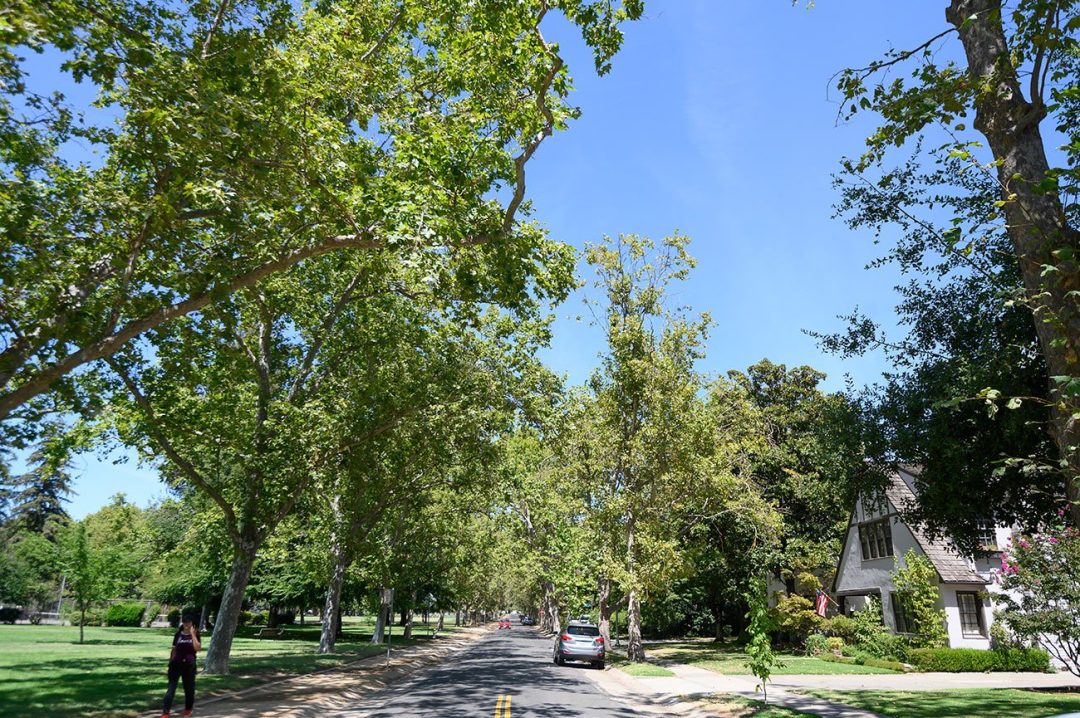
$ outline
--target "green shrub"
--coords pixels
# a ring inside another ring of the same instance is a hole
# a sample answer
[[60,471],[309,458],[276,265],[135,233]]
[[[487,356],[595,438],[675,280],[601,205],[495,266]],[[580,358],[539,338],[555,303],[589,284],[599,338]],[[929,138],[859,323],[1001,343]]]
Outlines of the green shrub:
[[825,621],[824,630],[828,635],[836,636],[841,638],[848,643],[853,643],[856,639],[856,626],[855,622],[852,618],[842,615],[838,615]]
[[847,664],[860,664],[859,660],[855,658],[843,655],[839,656],[829,653],[825,653],[819,656],[821,659],[826,661]]
[[906,640],[901,636],[892,633],[882,622],[880,603],[875,598],[869,597],[866,608],[856,613],[853,619],[854,638],[858,648],[869,656],[881,659],[904,660],[908,647]]
[[887,669],[902,672],[907,670],[906,666],[902,663],[894,660],[877,658],[860,651],[855,651],[850,655],[843,655],[839,656],[831,653],[825,653],[819,656],[822,660],[840,663],[862,665]]
[[253,623],[253,614],[249,611],[241,610],[238,616],[237,626],[244,626]]
[[807,597],[814,596],[816,591],[822,587],[820,579],[814,574],[808,571],[804,571],[797,574],[796,579],[796,585],[800,594]]
[[296,613],[292,610],[288,610],[277,613],[277,623],[280,625],[295,625]]
[[775,622],[779,629],[789,634],[793,643],[800,645],[804,644],[808,636],[812,633],[819,632],[824,624],[824,619],[815,613],[813,602],[802,596],[792,595],[781,598],[773,611]]
[[5,623],[14,624],[21,615],[22,611],[20,608],[12,607],[4,607],[0,609],[0,623]]
[[828,639],[825,635],[818,633],[807,636],[805,643],[805,654],[808,656],[817,656],[824,653],[828,650]]
[[1021,648],[1008,648],[997,650],[988,650],[957,648],[924,648],[910,650],[908,654],[909,662],[920,671],[935,672],[1010,672],[1021,671],[1048,672],[1050,668],[1049,655],[1041,649]]
[[170,626],[174,628],[178,628],[180,623],[181,615],[181,610],[178,608],[171,608],[167,614],[167,620]]
[[827,647],[830,652],[836,654],[841,653],[844,646],[844,640],[839,637],[829,637],[827,640]]
[[109,606],[106,610],[104,616],[104,623],[108,626],[131,627],[137,627],[141,626],[145,609],[145,605],[137,602],[127,602],[125,603],[116,603]]
[[896,590],[895,599],[904,603],[912,623],[913,634],[910,639],[915,646],[930,648],[948,646],[945,611],[939,607],[940,596],[937,571],[926,556],[918,554],[914,549],[908,549],[903,558],[905,566],[900,566],[900,561],[896,559],[896,567],[892,574]]
[[898,661],[871,657],[867,657],[862,663],[862,665],[887,669],[902,672],[906,670],[906,668],[904,664]]
[[265,612],[260,611],[260,612],[251,612],[250,624],[254,626],[261,626],[266,625],[268,618],[268,614]]
[[80,611],[72,605],[63,609],[64,618],[74,626],[78,626],[81,618],[85,619],[83,625],[88,626],[99,626],[103,625],[104,617],[103,611],[97,606],[92,606],[87,609],[84,616],[81,616]]

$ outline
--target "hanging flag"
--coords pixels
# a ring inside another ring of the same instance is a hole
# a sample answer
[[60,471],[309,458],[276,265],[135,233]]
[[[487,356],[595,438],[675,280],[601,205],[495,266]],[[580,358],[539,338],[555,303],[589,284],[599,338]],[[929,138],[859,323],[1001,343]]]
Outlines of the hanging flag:
[[819,588],[816,593],[815,604],[815,610],[816,614],[822,617],[826,617],[828,600],[829,600],[828,594]]

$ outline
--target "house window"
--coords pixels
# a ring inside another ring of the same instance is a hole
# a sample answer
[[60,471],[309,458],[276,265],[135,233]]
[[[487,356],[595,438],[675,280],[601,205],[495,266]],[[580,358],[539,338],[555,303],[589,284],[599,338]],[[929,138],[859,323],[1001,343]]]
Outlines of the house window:
[[956,592],[962,632],[965,637],[985,636],[985,631],[983,626],[982,603],[977,592]]
[[893,549],[890,520],[886,519],[865,524],[859,526],[860,542],[862,550],[862,556],[864,560],[881,558],[893,556]]
[[998,551],[995,526],[991,520],[981,520],[977,522],[977,532],[978,544],[980,548],[986,551]]
[[914,633],[914,623],[911,612],[909,596],[903,593],[892,592],[890,595],[893,611],[895,629],[897,633]]

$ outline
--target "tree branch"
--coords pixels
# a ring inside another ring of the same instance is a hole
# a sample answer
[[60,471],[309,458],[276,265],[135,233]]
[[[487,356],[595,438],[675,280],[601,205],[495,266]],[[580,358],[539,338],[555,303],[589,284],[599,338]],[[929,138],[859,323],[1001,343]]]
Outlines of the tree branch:
[[230,0],[221,0],[218,7],[213,21],[208,31],[201,48],[201,59],[206,60],[210,55],[210,46],[214,36],[222,24]]
[[[307,259],[318,257],[333,252],[348,249],[371,251],[385,249],[386,243],[372,237],[373,225],[361,235],[336,235],[316,244],[290,251],[285,255],[217,283],[206,290],[176,303],[159,309],[125,324],[114,333],[100,338],[42,369],[16,388],[0,396],[0,420],[4,419],[16,408],[48,390],[53,383],[71,371],[90,362],[110,356],[120,349],[126,342],[170,320],[204,308],[219,298],[253,286],[266,277],[292,267]],[[474,243],[479,244],[494,241],[493,237],[478,238]],[[8,376],[15,374],[13,369]]]
[[522,152],[514,161],[515,175],[515,190],[504,215],[502,230],[504,234],[510,233],[514,223],[516,213],[524,199],[525,189],[525,165],[531,158],[545,138],[551,135],[554,129],[554,117],[547,103],[547,94],[556,76],[563,66],[563,59],[557,54],[552,52],[551,47],[546,42],[540,30],[540,25],[549,9],[545,1],[534,25],[534,32],[544,51],[553,57],[553,63],[537,92],[535,104],[545,118],[545,123],[541,129],[525,146]]
[[296,379],[288,394],[287,399],[288,403],[294,403],[310,374],[314,361],[344,308],[350,301],[355,290],[366,273],[366,267],[355,275],[325,318],[320,330],[319,336],[315,339],[305,355]]
[[159,447],[173,464],[196,486],[205,492],[218,506],[224,514],[228,531],[234,538],[239,536],[236,516],[231,506],[220,492],[210,484],[193,465],[178,452],[163,430],[159,420],[150,402],[140,390],[128,372],[120,363],[110,356],[104,360],[119,377],[145,415],[150,433]]

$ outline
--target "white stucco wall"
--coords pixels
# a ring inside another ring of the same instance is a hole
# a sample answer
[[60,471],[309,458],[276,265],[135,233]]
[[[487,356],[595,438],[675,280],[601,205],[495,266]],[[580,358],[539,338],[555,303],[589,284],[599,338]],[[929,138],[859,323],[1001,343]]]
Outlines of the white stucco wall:
[[[910,531],[894,514],[890,520],[894,556],[876,559],[863,560],[858,532],[858,523],[886,515],[886,511],[870,506],[864,507],[861,500],[857,504],[839,566],[836,584],[836,595],[859,593],[880,593],[882,598],[882,611],[885,624],[895,631],[895,625],[889,593],[894,589],[891,575],[898,562],[903,566],[903,555],[911,548],[921,555],[922,551]],[[858,611],[864,604],[852,596],[847,599],[848,605]]]
[[983,636],[965,636],[962,631],[958,605],[957,592],[974,592],[978,594],[987,594],[987,586],[979,584],[948,584],[940,586],[946,617],[949,645],[955,648],[969,648],[990,649],[989,630],[993,620],[993,597],[985,595],[981,598]]
[[[869,593],[881,595],[883,617],[886,625],[895,630],[895,621],[889,594],[894,590],[891,574],[898,564],[903,565],[903,555],[912,548],[920,555],[925,555],[909,529],[894,515],[891,519],[894,556],[863,561],[858,533],[858,524],[886,515],[887,511],[873,505],[863,506],[861,500],[856,506],[843,552],[840,558],[835,586],[837,596],[848,595],[847,604],[855,610],[861,609],[865,602],[851,594]],[[990,557],[976,560],[974,566],[979,575],[990,581],[989,585],[944,584],[940,586],[939,606],[945,610],[950,647],[990,648],[989,631],[997,601],[994,597],[1003,591],[996,583],[996,575],[1000,570],[1000,556],[993,553]],[[962,633],[956,591],[972,591],[983,594],[982,607],[985,637],[965,637]],[[999,547],[1006,548],[1011,534],[1010,528],[999,527],[996,532]]]

